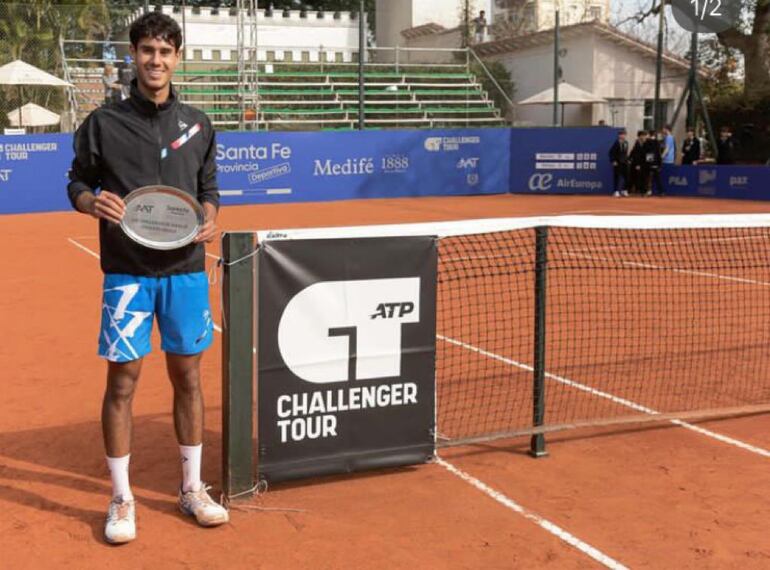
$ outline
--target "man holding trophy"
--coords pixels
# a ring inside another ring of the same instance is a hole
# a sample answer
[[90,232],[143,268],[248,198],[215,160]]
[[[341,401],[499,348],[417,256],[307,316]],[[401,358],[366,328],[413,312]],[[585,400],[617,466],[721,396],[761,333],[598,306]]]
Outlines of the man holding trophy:
[[211,499],[200,476],[203,424],[203,404],[200,380],[200,364],[203,351],[211,345],[213,334],[203,243],[215,238],[219,196],[216,178],[214,129],[205,114],[178,101],[170,80],[181,56],[182,34],[177,22],[165,15],[150,12],[137,20],[130,29],[131,53],[137,67],[129,99],[103,106],[90,114],[75,135],[75,152],[67,193],[75,209],[99,219],[101,262],[104,278],[99,354],[107,360],[107,381],[102,410],[103,437],[113,488],[105,529],[105,539],[113,544],[129,542],[136,537],[134,498],[128,481],[132,425],[131,407],[144,356],[151,351],[150,336],[154,317],[158,321],[169,378],[174,388],[174,423],[182,461],[182,483],[179,489],[180,511],[195,518],[203,526],[215,526],[229,521],[228,511]]

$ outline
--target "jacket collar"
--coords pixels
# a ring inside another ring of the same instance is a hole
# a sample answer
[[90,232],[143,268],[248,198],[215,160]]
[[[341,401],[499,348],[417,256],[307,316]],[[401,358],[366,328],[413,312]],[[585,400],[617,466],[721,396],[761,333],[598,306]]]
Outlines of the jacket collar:
[[168,99],[163,103],[158,105],[145,97],[138,87],[137,79],[136,78],[131,81],[130,96],[129,100],[134,107],[144,114],[149,115],[153,115],[165,112],[172,108],[177,103],[177,95],[172,83],[170,86],[170,91]]

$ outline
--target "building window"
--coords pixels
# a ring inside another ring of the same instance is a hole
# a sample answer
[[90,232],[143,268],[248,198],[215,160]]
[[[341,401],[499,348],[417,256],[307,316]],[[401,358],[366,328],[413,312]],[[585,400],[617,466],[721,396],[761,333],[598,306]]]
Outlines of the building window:
[[215,49],[216,50],[212,50],[212,60],[215,61],[221,61],[222,59],[221,54],[221,50]]
[[589,11],[590,15],[591,20],[601,20],[602,18],[602,8],[599,6],[591,6]]
[[294,61],[293,60],[293,53],[294,52],[286,50],[288,51],[284,51],[283,57],[283,61],[290,62]]
[[308,51],[303,51],[301,55],[301,59],[303,63],[309,63],[310,61],[310,52]]
[[201,61],[203,59],[202,50],[203,49],[194,49],[193,52],[193,60],[197,61]]
[[275,61],[275,51],[271,50],[268,50],[266,53],[266,57],[267,61]]
[[[655,122],[653,114],[654,100],[652,99],[647,99],[644,103],[644,117],[643,128],[648,131],[655,128]],[[665,100],[660,100],[659,105],[661,119],[660,123],[663,124],[668,121],[669,111],[669,101]]]
[[343,63],[344,61],[342,52],[335,52],[335,62],[338,63]]

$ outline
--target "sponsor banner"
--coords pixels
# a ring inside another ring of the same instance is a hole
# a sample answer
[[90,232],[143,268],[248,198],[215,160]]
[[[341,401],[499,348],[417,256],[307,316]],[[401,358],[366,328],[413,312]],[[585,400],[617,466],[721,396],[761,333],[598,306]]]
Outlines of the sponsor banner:
[[434,453],[435,401],[435,320],[437,251],[434,237],[359,239],[270,241],[263,242],[258,264],[258,466],[260,478],[269,482],[388,466],[426,462]]
[[[510,135],[507,129],[461,129],[457,130],[433,130],[283,133],[220,133],[217,137],[218,180],[224,205],[441,195],[460,195],[506,193],[509,185]],[[73,155],[71,134],[0,137],[0,213],[13,213],[69,210],[70,206],[66,196],[67,175]],[[182,145],[184,140],[180,139],[173,144]]]
[[770,200],[770,166],[733,166],[705,164],[696,166],[664,166],[662,173],[665,192],[670,195],[685,196],[698,196],[734,199]]
[[509,135],[507,129],[476,129],[478,130],[380,131],[322,133],[224,133],[218,136],[217,154],[218,178],[224,204],[243,204],[281,202],[294,202],[437,195],[456,195],[505,193],[508,187]]
[[19,136],[0,136],[0,214],[24,213],[68,210],[70,206],[66,191],[67,175],[72,159],[72,136],[67,134],[42,134]]
[[612,168],[608,157],[609,151],[617,136],[617,130],[609,128],[519,128],[511,130],[511,168],[510,189],[511,193],[532,194],[608,194],[612,192]]

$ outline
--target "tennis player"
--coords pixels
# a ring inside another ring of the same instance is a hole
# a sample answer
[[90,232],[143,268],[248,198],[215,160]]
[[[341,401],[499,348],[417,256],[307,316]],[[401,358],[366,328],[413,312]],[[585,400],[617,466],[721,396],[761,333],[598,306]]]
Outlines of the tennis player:
[[[228,522],[228,511],[211,499],[200,476],[203,426],[203,405],[200,376],[201,353],[212,343],[213,331],[204,263],[204,243],[215,238],[219,196],[216,180],[215,133],[205,114],[178,101],[170,80],[179,61],[182,44],[181,28],[171,17],[153,12],[140,17],[130,28],[130,52],[136,63],[137,78],[132,82],[130,99],[101,107],[90,114],[78,130],[74,140],[75,153],[67,192],[75,209],[99,219],[101,262],[104,278],[99,354],[108,361],[102,416],[104,442],[114,490],[105,525],[105,538],[110,544],[125,543],[136,538],[134,495],[129,484],[129,465],[132,428],[132,404],[144,356],[151,351],[150,337],[153,319],[157,319],[161,335],[161,348],[166,354],[166,367],[174,392],[173,415],[182,463],[182,480],[178,496],[179,509],[203,526],[214,526]],[[125,212],[124,198],[132,189],[153,184],[171,185],[192,194],[202,205],[206,218],[193,244],[170,251],[159,251],[145,247],[129,239],[118,225]]]

